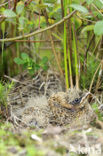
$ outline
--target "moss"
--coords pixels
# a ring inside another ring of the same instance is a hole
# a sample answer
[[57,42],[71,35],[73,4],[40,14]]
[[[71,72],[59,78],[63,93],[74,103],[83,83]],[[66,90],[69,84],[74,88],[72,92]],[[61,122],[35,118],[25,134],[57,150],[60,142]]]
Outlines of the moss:
[[[43,156],[44,154],[45,153],[41,150],[37,148],[38,143],[33,140],[32,140],[30,136],[31,136],[32,131],[27,131],[24,133],[18,133],[15,131],[14,133],[12,130],[12,125],[9,123],[4,123],[6,124],[1,124],[0,129],[0,139],[1,137],[0,142],[0,156],[4,156],[2,155],[8,156],[10,155],[11,156],[10,151],[8,151],[8,148],[12,147],[16,148],[18,152],[22,152],[25,148],[26,154],[28,156]],[[33,133],[35,133],[34,131]]]
[[63,146],[58,146],[55,150],[56,152],[62,154],[63,156],[66,152],[66,148]]

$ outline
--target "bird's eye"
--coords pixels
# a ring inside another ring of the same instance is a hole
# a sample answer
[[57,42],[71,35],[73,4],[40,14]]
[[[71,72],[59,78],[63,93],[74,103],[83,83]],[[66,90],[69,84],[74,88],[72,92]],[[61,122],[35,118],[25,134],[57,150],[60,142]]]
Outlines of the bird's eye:
[[76,97],[75,102],[78,102],[80,100],[77,98]]

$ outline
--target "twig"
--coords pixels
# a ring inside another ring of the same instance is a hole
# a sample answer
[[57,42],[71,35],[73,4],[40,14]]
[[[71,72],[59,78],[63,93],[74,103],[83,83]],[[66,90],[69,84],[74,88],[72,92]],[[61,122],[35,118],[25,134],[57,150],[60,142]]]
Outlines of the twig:
[[51,32],[50,31],[50,36],[52,49],[57,63],[61,76],[64,77],[62,69],[60,65],[60,63],[57,55],[56,52],[54,45],[54,42],[53,41]]
[[62,15],[62,19],[64,16],[64,9],[63,4],[63,0],[61,0],[61,5]]
[[78,15],[76,15],[79,19],[92,23],[96,24],[95,23],[97,22],[90,20],[89,20]]
[[5,42],[17,40],[24,38],[27,38],[38,34],[44,32],[53,28],[61,24],[65,21],[72,17],[76,12],[76,10],[73,11],[73,12],[66,16],[58,22],[54,24],[43,29],[38,30],[28,34],[19,36],[18,37],[8,38],[4,39],[0,39],[0,42]]
[[89,92],[91,92],[92,87],[94,80],[95,77],[101,65],[101,61],[97,68],[94,74],[89,88]]
[[102,76],[103,70],[103,59],[101,62],[101,69],[100,69],[97,82],[95,91],[96,93],[100,85],[100,80]]
[[[33,43],[40,42],[52,42],[49,40],[40,40],[36,41],[30,40],[15,40],[15,42],[29,42]],[[53,42],[61,42],[61,40],[53,40]]]
[[96,7],[96,5],[92,3],[92,6],[99,12],[102,17],[103,17],[103,15],[100,10]]
[[10,118],[7,119],[9,120],[15,124],[16,126],[21,127],[21,125],[17,122],[20,122],[27,126],[29,125],[26,123],[26,122],[19,118],[15,115],[14,114],[12,110],[12,105],[10,108]]
[[25,3],[26,8],[32,1],[33,0],[26,0]]
[[26,85],[27,83],[20,82],[20,81],[10,77],[6,75],[3,76],[6,78],[7,78],[11,81],[16,82],[21,84]]
[[[39,16],[44,16],[44,14],[42,13],[40,13],[36,11],[33,12],[33,13]],[[55,20],[56,20],[55,17],[50,17],[50,19]]]

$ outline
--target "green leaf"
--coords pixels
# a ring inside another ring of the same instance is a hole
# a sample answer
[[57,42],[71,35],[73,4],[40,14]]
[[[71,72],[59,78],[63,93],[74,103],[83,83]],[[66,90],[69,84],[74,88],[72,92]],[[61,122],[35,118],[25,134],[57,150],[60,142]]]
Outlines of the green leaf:
[[72,18],[74,22],[75,26],[75,28],[76,30],[80,28],[82,24],[82,20],[80,18],[76,17],[74,18]]
[[45,22],[43,22],[45,21],[41,22],[41,28],[45,28],[47,26]]
[[88,13],[88,10],[83,6],[76,4],[71,4],[70,7],[74,8],[74,9],[84,13]]
[[49,66],[44,66],[42,67],[44,71],[47,71],[48,67]]
[[16,13],[19,15],[23,12],[24,8],[24,4],[22,3],[23,4],[19,3],[18,4],[16,8]]
[[35,5],[40,9],[45,9],[47,6],[48,5],[40,4]]
[[19,18],[19,21],[20,25],[24,26],[26,19],[26,18],[22,16],[22,17]]
[[42,64],[46,64],[48,61],[48,56],[47,58],[46,56],[42,58],[41,62]]
[[14,57],[14,62],[19,65],[22,64],[24,64],[24,61],[18,57],[16,57],[15,59]]
[[87,4],[89,5],[95,0],[87,0]]
[[103,35],[103,20],[101,21],[96,22],[95,26],[94,27],[94,33],[97,35]]
[[15,25],[18,24],[16,22],[16,18],[6,18],[5,21],[8,21],[6,22],[11,23]]
[[3,12],[4,16],[9,17],[11,17],[12,18],[17,16],[14,11],[10,10],[11,9],[7,9]]
[[54,3],[58,0],[44,0],[44,3]]
[[87,25],[89,26],[85,26],[82,30],[81,33],[83,33],[87,31],[91,31],[94,30],[94,25]]
[[26,27],[27,23],[27,19],[26,18],[22,16],[22,17],[19,18],[19,28],[17,29],[21,30],[25,28],[25,27],[28,28]]
[[24,60],[29,58],[28,54],[24,53],[21,53],[21,58]]
[[35,69],[37,72],[40,68],[39,64],[35,64]]
[[103,5],[103,1],[101,0],[96,1],[98,0],[94,0],[94,3],[98,9],[102,9]]
[[33,68],[32,70],[28,70],[30,75],[33,76],[35,72]]

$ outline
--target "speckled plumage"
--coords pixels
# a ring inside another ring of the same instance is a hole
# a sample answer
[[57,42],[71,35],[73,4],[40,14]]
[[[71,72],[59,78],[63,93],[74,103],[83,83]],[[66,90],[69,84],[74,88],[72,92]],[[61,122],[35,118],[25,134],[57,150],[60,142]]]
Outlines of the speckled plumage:
[[[51,96],[48,101],[49,106],[52,113],[51,117],[50,118],[50,123],[54,125],[63,125],[70,124],[74,122],[79,122],[83,124],[88,123],[95,117],[94,113],[90,105],[87,100],[88,95],[90,95],[90,93],[89,92],[84,94],[79,91],[77,91],[75,90],[76,93],[74,93],[74,90],[69,90],[69,92],[58,92],[58,93]],[[75,96],[74,99],[69,95],[76,94],[76,98]]]

